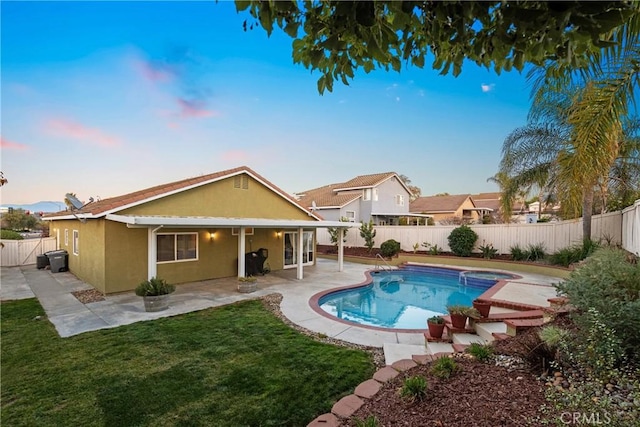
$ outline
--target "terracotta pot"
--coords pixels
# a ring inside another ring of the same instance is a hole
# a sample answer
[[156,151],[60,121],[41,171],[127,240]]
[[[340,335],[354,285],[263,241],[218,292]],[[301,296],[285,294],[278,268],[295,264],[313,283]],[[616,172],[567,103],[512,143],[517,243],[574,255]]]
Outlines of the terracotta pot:
[[473,307],[480,313],[481,317],[485,318],[488,317],[490,311],[491,305],[491,304],[486,302],[474,301],[473,303]]
[[467,320],[467,316],[462,314],[450,314],[451,322],[453,327],[459,329],[465,329]]
[[442,337],[445,325],[444,323],[439,324],[427,322],[429,333],[429,335],[433,338],[440,338]]

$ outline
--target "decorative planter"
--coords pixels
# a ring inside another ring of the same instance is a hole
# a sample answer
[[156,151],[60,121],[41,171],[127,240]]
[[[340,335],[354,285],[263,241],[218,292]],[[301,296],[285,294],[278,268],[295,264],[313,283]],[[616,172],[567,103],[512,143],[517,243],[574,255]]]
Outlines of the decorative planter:
[[240,281],[238,282],[238,286],[237,288],[240,293],[248,293],[255,292],[257,289],[257,281]]
[[486,302],[477,301],[473,301],[473,307],[480,313],[481,317],[485,318],[488,317],[490,311],[491,305],[490,303]]
[[432,338],[442,338],[443,333],[445,325],[444,323],[439,323],[441,324],[427,322],[427,323],[429,334]]
[[450,314],[451,322],[453,327],[457,329],[465,329],[467,321],[468,316],[461,314]]
[[168,301],[169,303],[169,294],[164,295],[152,296],[143,296],[144,306],[146,312],[156,312],[166,310],[169,306]]

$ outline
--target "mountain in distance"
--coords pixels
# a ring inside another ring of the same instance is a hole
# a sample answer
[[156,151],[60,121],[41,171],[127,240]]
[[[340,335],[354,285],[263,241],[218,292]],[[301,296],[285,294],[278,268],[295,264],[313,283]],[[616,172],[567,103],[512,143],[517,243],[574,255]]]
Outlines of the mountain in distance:
[[62,211],[66,209],[66,204],[62,201],[59,202],[55,201],[39,201],[39,202],[28,204],[2,204],[1,207],[3,211],[10,207],[17,209],[22,209],[26,211],[37,212],[49,213],[54,212],[58,212]]

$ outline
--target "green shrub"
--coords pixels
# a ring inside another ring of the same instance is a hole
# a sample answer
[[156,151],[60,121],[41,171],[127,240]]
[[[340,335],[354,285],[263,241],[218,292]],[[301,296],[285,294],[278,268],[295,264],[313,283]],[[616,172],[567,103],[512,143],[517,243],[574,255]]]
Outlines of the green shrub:
[[420,401],[426,396],[427,382],[424,377],[414,376],[409,378],[405,379],[402,389],[400,391],[400,395],[401,397],[411,401]]
[[136,295],[141,296],[153,296],[166,295],[171,293],[175,291],[175,286],[167,283],[164,279],[154,277],[149,280],[147,280],[139,284],[135,289]]
[[466,350],[467,353],[472,355],[479,361],[483,362],[488,361],[491,357],[493,353],[492,348],[488,345],[484,345],[477,343],[471,343]]
[[544,259],[546,255],[545,251],[545,247],[543,243],[536,244],[529,244],[525,253],[527,261],[536,261]]
[[491,243],[485,245],[483,241],[483,244],[479,248],[482,254],[483,254],[483,258],[487,259],[491,259],[495,257],[498,251]]
[[391,239],[382,243],[380,247],[381,254],[385,257],[389,258],[395,256],[400,252],[401,246],[400,242],[393,239]]
[[0,237],[1,239],[12,240],[23,240],[23,238],[18,232],[11,230],[7,230],[4,229],[0,230]]
[[378,420],[374,415],[370,415],[370,416],[363,420],[362,420],[358,418],[354,419],[355,425],[357,427],[379,427],[380,425],[379,421]]
[[448,242],[452,252],[457,256],[466,257],[470,256],[474,246],[479,236],[469,227],[465,225],[463,225],[453,230],[448,237]]
[[590,240],[586,240],[580,244],[574,245],[561,249],[550,255],[549,260],[552,265],[561,265],[566,267],[582,260],[593,254],[594,251],[600,247],[600,246],[597,242]]
[[527,255],[525,251],[518,245],[517,245],[510,247],[510,253],[513,261],[524,261],[527,259]]
[[[556,285],[559,293],[568,296],[570,303],[578,310],[572,316],[580,328],[578,337],[583,343],[583,347],[588,345],[588,334],[591,328],[615,331],[620,341],[620,345],[629,357],[640,360],[640,356],[635,351],[640,344],[640,264],[634,264],[628,260],[628,253],[624,250],[612,248],[602,248],[595,251],[593,255],[586,260],[584,264],[572,272],[566,280]],[[591,350],[582,348],[585,353]]]
[[433,244],[433,245],[427,242],[422,242],[422,246],[426,248],[428,254],[433,255],[439,255],[443,249],[437,246],[437,244]]
[[433,363],[431,369],[431,373],[437,377],[444,379],[448,378],[452,375],[459,370],[459,367],[453,358],[447,357],[440,357]]
[[367,223],[363,223],[359,230],[360,231],[360,235],[365,241],[365,245],[370,253],[373,248],[375,244],[374,239],[376,235],[376,231],[374,228],[372,219]]

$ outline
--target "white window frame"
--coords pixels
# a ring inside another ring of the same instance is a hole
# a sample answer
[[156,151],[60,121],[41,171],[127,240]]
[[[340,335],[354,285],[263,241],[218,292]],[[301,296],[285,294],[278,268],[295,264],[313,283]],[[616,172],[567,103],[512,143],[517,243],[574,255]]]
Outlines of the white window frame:
[[[198,232],[169,232],[165,233],[157,233],[156,242],[156,246],[158,236],[174,235],[174,259],[170,260],[158,261],[159,251],[157,251],[156,258],[157,265],[158,264],[176,263],[183,262],[190,262],[199,260],[199,243]],[[195,257],[193,258],[177,259],[177,250],[178,252],[177,237],[179,235],[190,235],[195,236]]]
[[79,254],[79,231],[77,230],[73,230],[73,247],[72,251],[74,255],[78,256]]
[[[293,244],[292,250],[291,263],[287,264],[286,247],[283,243],[283,249],[285,252],[283,258],[283,269],[297,268],[297,258],[298,252],[297,248],[298,240],[298,231],[286,231],[284,234],[285,243],[287,240],[287,235],[290,235],[290,240]],[[314,231],[305,231],[302,232],[310,237],[306,241],[307,247],[303,249],[303,258],[306,254],[307,261],[302,263],[303,266],[313,265],[315,253],[314,252],[315,244]]]
[[373,201],[378,201],[378,188],[373,188]]
[[348,220],[348,222],[355,222],[355,211],[351,210],[347,210],[346,212],[345,210],[345,216]]
[[395,201],[397,206],[404,206],[404,196],[400,194],[397,194],[395,197]]
[[364,189],[363,190],[363,201],[367,201],[371,200],[372,189],[370,188],[366,188]]
[[69,231],[70,230],[66,229],[64,231],[64,244],[67,248],[69,245]]

